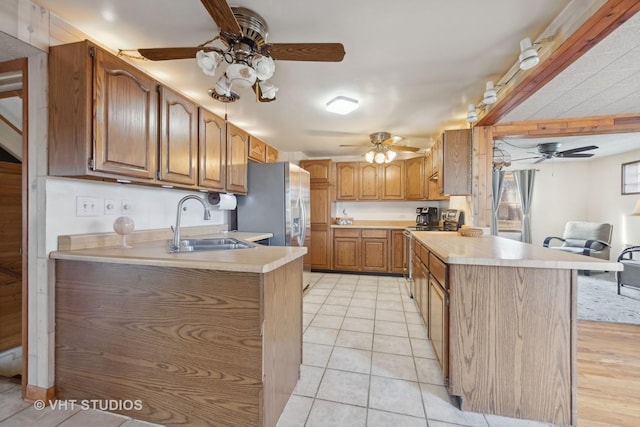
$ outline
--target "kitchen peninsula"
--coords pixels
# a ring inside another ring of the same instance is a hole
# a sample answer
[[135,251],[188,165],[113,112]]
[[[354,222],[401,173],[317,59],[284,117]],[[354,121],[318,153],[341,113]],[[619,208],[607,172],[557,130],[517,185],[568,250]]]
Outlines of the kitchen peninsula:
[[460,409],[564,425],[576,425],[576,349],[577,275],[579,270],[616,271],[622,269],[619,263],[573,254],[493,236],[463,237],[453,233],[412,232],[414,240],[414,252],[424,265],[425,277],[415,276],[416,301],[422,312],[426,308],[426,326],[450,394],[459,398]]
[[[253,248],[191,253],[167,253],[167,240],[133,243],[133,248],[125,249],[114,246],[55,251],[51,255],[56,264],[56,354],[55,375],[57,398],[62,399],[92,399],[140,402],[142,409],[117,408],[114,412],[165,425],[209,425],[213,420],[220,425],[274,427],[298,379],[302,355],[302,258],[306,251],[305,247],[269,247],[257,245]],[[256,240],[266,237],[257,233],[233,233],[233,237],[244,240]],[[223,234],[206,237],[230,236]]]

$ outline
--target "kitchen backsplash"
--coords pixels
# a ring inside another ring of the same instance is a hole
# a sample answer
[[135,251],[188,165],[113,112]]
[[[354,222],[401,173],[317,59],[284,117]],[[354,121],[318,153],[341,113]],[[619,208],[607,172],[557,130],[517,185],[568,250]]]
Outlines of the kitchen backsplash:
[[[129,213],[125,213],[135,221],[135,230],[168,228],[175,224],[177,204],[180,199],[188,194],[196,194],[206,199],[205,193],[122,184],[98,182],[74,179],[48,177],[47,181],[46,196],[47,223],[46,232],[46,248],[47,252],[57,249],[57,235],[92,233],[113,231],[113,223],[122,213],[123,200],[129,207]],[[187,226],[217,224],[228,224],[229,211],[221,211],[216,207],[210,207],[211,220],[207,221],[203,220],[203,207],[195,201],[187,201],[184,206],[188,209],[182,215],[181,226]],[[94,209],[95,216],[77,216],[77,197],[88,197],[97,203]],[[113,202],[113,209],[105,215],[105,204],[107,200]]]
[[450,208],[459,209],[465,211],[465,218],[471,218],[471,209],[466,196],[452,196],[449,201],[405,201],[393,202],[389,201],[379,202],[336,202],[334,211],[332,217],[339,217],[344,216],[343,209],[347,214],[346,216],[359,220],[401,220],[414,221],[416,217],[416,207],[436,207],[440,210]]

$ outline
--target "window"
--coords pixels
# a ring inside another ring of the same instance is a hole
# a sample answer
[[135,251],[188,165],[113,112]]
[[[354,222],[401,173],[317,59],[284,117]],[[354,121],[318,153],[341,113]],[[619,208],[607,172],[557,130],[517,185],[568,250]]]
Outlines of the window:
[[635,161],[628,163],[622,164],[621,183],[621,190],[622,194],[640,194],[640,161]]
[[522,212],[520,199],[518,193],[516,182],[513,173],[505,172],[504,179],[504,188],[498,209],[498,213],[497,217],[498,221],[498,231],[511,231],[520,232],[522,228]]

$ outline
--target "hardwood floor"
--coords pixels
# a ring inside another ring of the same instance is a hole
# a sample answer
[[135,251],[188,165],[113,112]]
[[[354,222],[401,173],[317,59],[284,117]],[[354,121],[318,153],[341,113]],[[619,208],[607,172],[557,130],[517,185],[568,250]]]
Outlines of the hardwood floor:
[[583,427],[612,427],[617,426],[632,427],[639,426],[640,420],[640,326],[624,324],[586,321],[578,321],[578,367],[578,426]]

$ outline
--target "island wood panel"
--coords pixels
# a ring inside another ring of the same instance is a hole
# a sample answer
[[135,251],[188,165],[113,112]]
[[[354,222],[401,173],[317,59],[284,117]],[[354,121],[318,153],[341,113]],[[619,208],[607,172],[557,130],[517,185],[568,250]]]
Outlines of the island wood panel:
[[22,285],[21,280],[17,280],[12,276],[3,274],[0,270],[0,352],[22,345],[22,330],[21,326],[22,308]]
[[[264,419],[263,426],[275,426],[295,387],[300,375],[300,366],[302,362],[302,287],[287,284],[301,283],[303,279],[302,274],[303,269],[302,258],[298,259],[264,276],[263,290],[264,312]],[[291,310],[292,305],[297,305],[296,310]]]
[[449,265],[451,285],[450,322],[450,393],[461,397],[461,408],[467,410],[566,425],[576,425],[575,403],[576,383],[575,362],[576,274],[571,270],[564,270],[466,265]]
[[254,426],[261,425],[262,355],[260,292],[260,274],[57,260],[56,265],[56,382],[57,396],[62,399],[140,399],[144,405],[141,411],[115,411],[129,416],[165,425],[206,424],[215,419],[221,425]]

